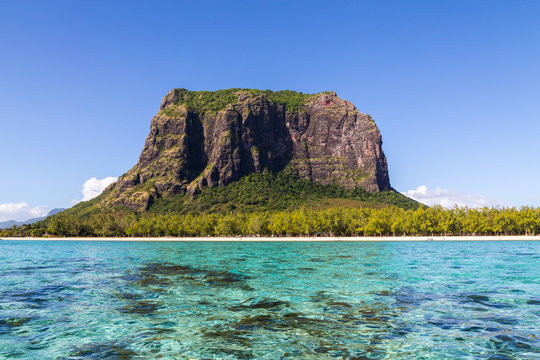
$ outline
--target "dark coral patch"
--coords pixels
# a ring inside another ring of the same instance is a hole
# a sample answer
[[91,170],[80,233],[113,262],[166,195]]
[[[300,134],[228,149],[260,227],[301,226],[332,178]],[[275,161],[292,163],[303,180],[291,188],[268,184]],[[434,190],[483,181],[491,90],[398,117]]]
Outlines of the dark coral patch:
[[129,348],[127,344],[119,343],[90,343],[73,349],[68,358],[73,360],[78,359],[93,359],[128,360],[130,359],[139,358],[137,353]]
[[270,309],[282,306],[290,306],[289,302],[277,300],[272,300],[264,299],[266,300],[261,300],[259,301],[246,304],[242,304],[230,307],[229,306],[229,310],[234,311],[238,311],[254,309]]
[[119,312],[127,314],[132,314],[149,315],[154,314],[157,309],[161,308],[161,304],[151,301],[139,301],[132,303],[128,304],[118,309]]

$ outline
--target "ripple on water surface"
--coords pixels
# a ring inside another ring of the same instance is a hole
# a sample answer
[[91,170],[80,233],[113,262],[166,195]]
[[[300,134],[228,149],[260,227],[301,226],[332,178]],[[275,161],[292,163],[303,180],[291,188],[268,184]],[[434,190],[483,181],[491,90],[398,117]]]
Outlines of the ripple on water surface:
[[536,242],[406,243],[217,243],[13,242],[0,242],[0,358],[27,359],[132,359],[151,358],[174,359],[359,359],[440,358],[539,359],[540,287],[540,244]]

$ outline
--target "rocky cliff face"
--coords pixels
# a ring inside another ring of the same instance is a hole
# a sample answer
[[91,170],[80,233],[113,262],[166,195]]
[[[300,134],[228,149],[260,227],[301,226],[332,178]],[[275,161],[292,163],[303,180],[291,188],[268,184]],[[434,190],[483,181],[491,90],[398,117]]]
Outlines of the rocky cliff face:
[[158,113],[152,120],[150,131],[137,164],[106,190],[102,201],[103,205],[120,205],[141,211],[145,211],[156,197],[166,197],[185,192],[192,195],[206,187],[224,186],[251,172],[276,171],[287,171],[306,179],[326,184],[334,183],[349,188],[360,186],[371,192],[376,192],[390,189],[386,158],[381,147],[382,142],[380,133],[371,116],[361,113],[348,101],[340,99],[334,91],[311,95],[287,91],[279,92],[239,89],[222,90],[215,92],[192,92],[182,89],[171,90],[164,98]]

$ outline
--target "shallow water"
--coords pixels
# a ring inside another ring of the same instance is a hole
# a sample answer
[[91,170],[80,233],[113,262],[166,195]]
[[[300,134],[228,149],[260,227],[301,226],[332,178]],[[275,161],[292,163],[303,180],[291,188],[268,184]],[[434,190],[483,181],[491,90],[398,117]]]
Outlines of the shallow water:
[[248,243],[244,242],[63,242],[1,241],[0,246],[0,358],[21,359],[279,359],[283,358],[300,359],[540,359],[540,242],[401,242],[397,243],[329,242]]

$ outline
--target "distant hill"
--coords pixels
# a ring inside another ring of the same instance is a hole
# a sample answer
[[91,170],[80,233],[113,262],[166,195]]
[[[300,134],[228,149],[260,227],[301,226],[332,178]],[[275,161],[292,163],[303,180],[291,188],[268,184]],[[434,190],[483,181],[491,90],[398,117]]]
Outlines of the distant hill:
[[19,226],[23,225],[30,224],[43,220],[47,217],[57,214],[66,209],[62,208],[57,208],[52,210],[45,216],[43,217],[34,218],[19,222],[12,220],[7,221],[3,222],[0,222],[0,229],[4,229],[9,228],[13,226]]

